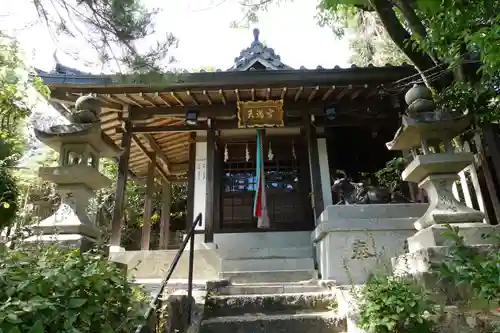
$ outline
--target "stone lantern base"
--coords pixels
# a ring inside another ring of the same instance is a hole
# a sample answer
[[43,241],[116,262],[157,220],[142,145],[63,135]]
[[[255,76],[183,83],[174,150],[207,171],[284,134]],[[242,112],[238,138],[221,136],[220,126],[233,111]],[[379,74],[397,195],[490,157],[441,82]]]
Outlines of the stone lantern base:
[[26,243],[42,243],[46,244],[51,243],[57,243],[57,245],[74,249],[78,249],[83,252],[87,251],[93,248],[96,244],[96,240],[87,237],[82,235],[72,234],[59,234],[55,235],[38,235],[32,236],[25,240]]
[[[445,225],[436,224],[420,231],[407,239],[409,252],[392,259],[393,270],[397,273],[403,272],[415,275],[426,274],[430,272],[433,266],[440,263],[447,255],[449,248],[454,245],[453,240],[443,236],[443,232],[448,230]],[[457,223],[449,225],[459,228],[459,235],[463,237],[465,245],[476,248],[480,251],[490,251],[492,245],[496,245],[497,241],[494,237],[487,237],[493,233],[500,232],[500,226],[483,223]]]
[[58,209],[54,214],[33,227],[36,234],[26,239],[25,242],[40,242],[47,243],[56,242],[69,247],[78,248],[83,251],[87,250],[94,246],[99,236],[99,230],[90,222],[85,212],[78,212],[70,202],[63,201]]
[[[442,224],[436,224],[419,231],[413,236],[412,236],[407,239],[409,252],[411,253],[423,249],[433,247],[452,246],[453,242],[442,234],[448,230],[446,226]],[[459,228],[459,235],[462,236],[466,245],[483,245],[491,244],[495,241],[487,235],[500,231],[500,226],[496,226],[483,223],[458,223],[450,225]]]

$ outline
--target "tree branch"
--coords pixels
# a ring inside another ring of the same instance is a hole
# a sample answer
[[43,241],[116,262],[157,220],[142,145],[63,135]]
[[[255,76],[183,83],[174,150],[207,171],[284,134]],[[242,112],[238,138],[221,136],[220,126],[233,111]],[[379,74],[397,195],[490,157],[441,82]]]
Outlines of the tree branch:
[[371,0],[373,7],[380,17],[383,24],[391,38],[407,57],[408,57],[420,72],[424,71],[435,66],[436,64],[429,55],[421,51],[415,50],[415,42],[411,40],[411,36],[406,29],[402,26],[393,10],[392,5],[388,0]]
[[[412,32],[416,34],[422,39],[426,38],[427,34],[427,30],[422,21],[418,16],[414,8],[411,3],[406,0],[395,0],[395,4],[401,11],[408,25]],[[436,63],[440,62],[435,52],[431,52],[429,55],[432,60]]]
[[405,19],[408,23],[409,27],[414,33],[418,34],[421,38],[425,38],[427,35],[427,31],[421,20],[417,15],[414,9],[411,4],[404,0],[396,0],[395,2],[396,6],[400,9]]

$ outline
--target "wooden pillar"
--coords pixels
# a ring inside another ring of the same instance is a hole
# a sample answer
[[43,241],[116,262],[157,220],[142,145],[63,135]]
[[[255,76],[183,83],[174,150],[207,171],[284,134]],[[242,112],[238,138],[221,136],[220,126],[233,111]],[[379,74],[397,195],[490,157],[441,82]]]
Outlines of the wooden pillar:
[[221,193],[222,187],[221,185],[223,173],[223,149],[220,140],[216,137],[215,147],[216,147],[214,155],[215,156],[214,167],[214,201],[213,208],[214,206],[213,217],[213,226],[214,232],[220,231],[221,227]]
[[155,181],[156,158],[156,154],[154,152],[150,154],[150,161],[148,165],[147,179],[147,183],[145,199],[144,203],[143,224],[142,231],[141,250],[150,250],[151,229],[152,207],[152,202],[154,193]]
[[214,183],[215,175],[215,165],[216,145],[215,138],[214,119],[209,119],[210,127],[207,132],[207,147],[206,170],[206,193],[205,214],[204,218],[205,224],[205,236],[204,243],[213,243],[214,239],[214,206],[215,202],[214,198],[215,194],[215,181]]
[[168,249],[169,238],[170,218],[172,199],[172,184],[164,180],[162,188],[162,202],[160,232],[159,245],[159,249]]
[[316,220],[323,211],[324,207],[322,195],[322,190],[320,168],[318,148],[316,129],[313,125],[311,117],[308,113],[303,113],[302,118],[306,139],[308,153],[309,167],[311,182],[311,192],[310,194],[311,202],[315,217]]
[[[487,189],[489,193],[489,197],[492,205],[493,212],[494,212],[497,223],[500,223],[500,202],[498,193],[495,184],[494,178],[490,168],[490,162],[484,146],[483,141],[479,132],[476,132],[473,138],[476,148],[482,160],[482,169]],[[488,147],[488,151],[494,148]],[[484,130],[482,131],[487,131],[488,129]]]
[[500,182],[500,146],[497,141],[493,124],[488,124],[483,126],[483,135],[484,143],[487,147],[486,150],[491,158],[491,163],[496,176],[497,181]]
[[123,223],[123,216],[125,201],[125,194],[128,172],[128,168],[130,153],[132,135],[131,130],[131,124],[127,119],[125,122],[125,130],[122,136],[121,145],[123,151],[119,159],[118,166],[115,199],[115,203],[112,218],[111,227],[110,247],[121,247],[121,231]]
[[188,172],[187,201],[186,227],[186,231],[190,228],[193,222],[194,218],[194,202],[196,171],[196,132],[191,132],[189,138],[189,143]]

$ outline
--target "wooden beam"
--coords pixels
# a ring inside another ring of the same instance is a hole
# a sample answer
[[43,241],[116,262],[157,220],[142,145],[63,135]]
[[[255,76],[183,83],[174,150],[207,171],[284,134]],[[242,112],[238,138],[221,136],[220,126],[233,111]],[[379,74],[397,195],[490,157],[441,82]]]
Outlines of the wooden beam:
[[[215,104],[209,105],[187,106],[159,107],[150,107],[146,108],[135,106],[130,106],[130,116],[132,120],[142,120],[153,117],[158,116],[178,117],[184,119],[188,110],[198,110],[198,120],[205,120],[209,118],[226,119],[233,119],[237,117],[237,106],[235,102],[230,104],[220,105]],[[310,103],[303,102],[291,103],[285,101],[283,109],[286,114],[294,113],[299,114],[305,111],[308,112],[322,113],[325,107],[326,107],[330,104],[323,101],[321,101]],[[355,107],[359,108],[359,104]]]
[[166,170],[168,174],[172,174],[172,171],[170,163],[168,159],[159,146],[155,139],[149,134],[143,134],[144,138],[148,141],[148,143],[153,150],[161,160],[167,169],[168,170]]
[[[54,92],[56,93],[51,93],[50,98],[49,96],[50,101],[67,104],[74,104],[78,98],[89,93],[73,93],[65,92],[67,93],[59,92]],[[124,105],[111,101],[105,99],[105,97],[99,97],[94,93],[90,93],[94,96],[100,101],[101,107],[114,110],[123,110]]]
[[[208,126],[205,124],[201,124],[197,125],[188,126],[172,125],[148,126],[135,125],[132,129],[133,133],[152,133],[175,132],[189,132],[203,130],[207,130]],[[121,133],[122,130],[119,128],[114,129],[117,133]]]
[[161,213],[160,230],[159,245],[159,249],[167,250],[168,246],[169,238],[170,218],[172,198],[172,183],[165,181],[162,187],[162,204]]
[[[151,164],[152,160],[152,153],[156,153],[154,150],[150,152],[147,149],[140,141],[140,140],[136,135],[132,135],[132,139],[134,143],[135,143],[150,162]],[[155,159],[155,167],[156,169],[162,177],[163,179],[168,181],[168,176],[166,172],[161,168],[157,165],[157,164]]]
[[128,165],[130,153],[132,134],[130,130],[131,126],[130,121],[125,121],[125,128],[126,132],[123,134],[121,144],[123,151],[119,159],[117,175],[117,181],[115,199],[115,204],[111,224],[112,225],[111,229],[110,246],[121,247],[121,231],[123,223],[125,200],[125,194],[128,171]]
[[206,170],[206,193],[205,214],[204,218],[205,224],[205,243],[213,243],[214,239],[214,200],[215,188],[214,184],[215,172],[215,164],[216,142],[215,143],[216,136],[214,127],[216,121],[212,119],[208,122],[210,122],[210,127],[207,133],[207,147]]
[[186,229],[187,230],[189,229],[194,221],[194,202],[196,171],[196,138],[196,132],[191,132],[189,138],[189,156],[188,161],[189,165],[188,170],[187,201]]
[[173,184],[174,183],[186,183],[188,182],[188,178],[186,177],[179,177],[181,178],[175,177],[169,177],[169,181]]
[[143,223],[142,230],[141,246],[141,250],[149,250],[150,248],[151,233],[152,203],[153,196],[154,192],[155,183],[156,153],[150,153],[150,161],[148,167],[147,180],[147,184],[144,205]]
[[[320,117],[316,118],[316,124],[320,127],[364,127],[366,126],[370,127],[376,124],[386,124],[387,119],[391,116],[383,117],[372,117],[364,119],[357,119],[354,117],[340,116],[333,121],[325,121],[324,117]],[[169,125],[149,126],[139,125],[135,125],[131,128],[133,133],[154,133],[177,132],[206,131],[209,129],[208,125],[203,122],[196,125],[189,126]],[[237,120],[217,120],[216,130],[233,129],[238,129]],[[302,126],[302,121],[298,118],[288,118],[285,122],[285,127],[298,127]],[[113,130],[117,133],[122,133],[123,129],[118,127]],[[309,113],[304,115],[309,116]]]
[[[389,98],[379,99],[373,100],[367,99],[362,102],[355,103],[350,100],[346,100],[338,103],[333,103],[320,100],[316,98],[310,103],[301,101],[297,103],[291,103],[286,100],[284,106],[285,120],[292,118],[301,118],[302,113],[308,113],[319,117],[324,115],[324,110],[328,107],[334,105],[340,115],[355,115],[370,108],[371,112],[365,116],[381,114],[379,115],[389,115],[397,113],[402,110],[393,107]],[[139,124],[139,122],[156,117],[166,117],[184,119],[186,115],[187,110],[198,110],[198,120],[202,123],[209,118],[225,121],[235,121],[237,118],[237,107],[235,103],[231,103],[224,105],[203,105],[186,108],[178,106],[170,107],[160,107],[140,108],[131,106],[131,118]]]
[[[269,71],[250,71],[240,72],[236,71],[205,73],[187,73],[183,74],[173,73],[164,75],[165,79],[161,82],[169,82],[168,85],[162,84],[108,84],[104,85],[88,84],[77,84],[78,78],[72,79],[76,84],[68,84],[65,78],[57,79],[49,77],[45,78],[53,93],[58,91],[84,93],[96,93],[113,94],[158,92],[187,90],[240,89],[248,89],[260,87],[267,88],[297,87],[309,82],[311,86],[337,85],[338,86],[367,84],[371,85],[375,84],[390,83],[417,74],[414,66],[393,66],[395,67],[369,68],[357,68],[322,70],[291,70]],[[128,79],[137,79],[136,75],[123,77],[124,83]],[[102,82],[103,76],[94,76],[96,83]],[[84,77],[87,82],[92,78]],[[436,67],[436,71],[442,69]]]

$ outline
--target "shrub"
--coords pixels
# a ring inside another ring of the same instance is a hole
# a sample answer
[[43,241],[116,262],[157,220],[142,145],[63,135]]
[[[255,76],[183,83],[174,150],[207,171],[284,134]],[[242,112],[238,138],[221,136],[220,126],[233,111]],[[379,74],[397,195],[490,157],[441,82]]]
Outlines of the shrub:
[[359,291],[356,296],[359,307],[359,313],[356,321],[358,326],[370,333],[427,333],[433,331],[433,322],[427,318],[428,314],[433,313],[433,304],[430,302],[428,294],[418,286],[412,278],[408,276],[392,276],[374,275],[370,279]]
[[128,280],[123,270],[103,257],[92,253],[81,253],[77,250],[70,250],[51,245],[41,246],[36,250],[19,248],[14,250],[0,249],[0,332],[9,333],[77,333],[89,332],[112,333],[132,333],[140,322],[145,311],[145,295]]
[[495,232],[483,235],[483,238],[489,238],[492,244],[490,249],[483,251],[477,248],[465,245],[464,239],[459,233],[459,228],[455,226],[447,225],[447,231],[442,233],[443,236],[453,241],[454,245],[450,247],[449,254],[441,264],[434,268],[437,272],[443,282],[456,286],[469,286],[472,292],[470,301],[477,300],[483,300],[489,303],[494,303],[498,304],[500,300],[500,232]]
[[2,165],[2,161],[0,161],[0,230],[9,226],[12,224],[17,211],[18,187],[15,179],[9,169]]

